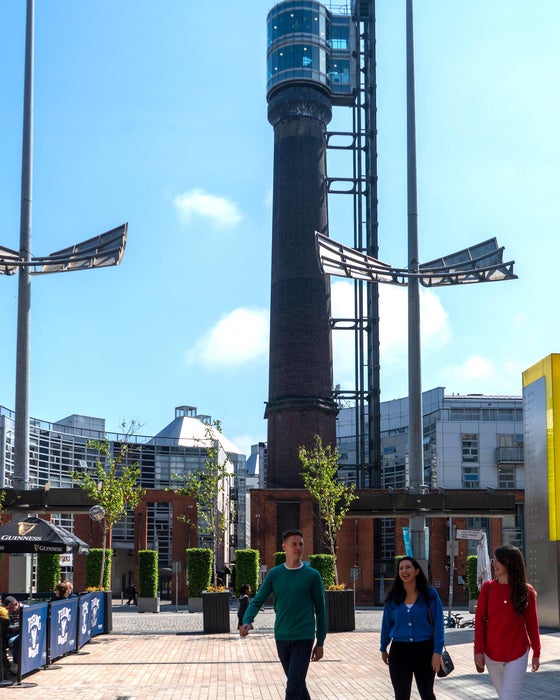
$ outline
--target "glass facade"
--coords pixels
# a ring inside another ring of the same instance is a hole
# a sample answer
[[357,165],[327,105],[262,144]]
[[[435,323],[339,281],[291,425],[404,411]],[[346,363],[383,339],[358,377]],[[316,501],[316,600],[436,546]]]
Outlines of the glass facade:
[[352,95],[352,57],[357,54],[352,49],[354,32],[352,30],[351,17],[346,15],[334,16],[322,5],[316,2],[295,1],[281,3],[272,9],[268,17],[267,89],[269,93],[278,85],[291,82],[298,83],[307,82],[321,86],[332,94]]
[[[74,471],[93,471],[95,463],[105,459],[90,441],[108,441],[112,457],[118,458],[125,435],[104,432],[104,421],[83,416],[73,416],[56,423],[51,423],[35,419],[30,419],[30,488],[43,488],[48,482],[51,488],[77,488],[70,475]],[[184,477],[202,468],[208,456],[206,448],[194,444],[183,445],[173,438],[132,435],[126,437],[127,450],[121,466],[140,466],[140,485],[145,489],[165,490],[181,484],[172,477]],[[172,531],[170,503],[152,503],[148,509],[148,541],[159,541],[160,566],[170,566]],[[14,412],[0,406],[0,487],[13,487],[14,452],[13,448]],[[134,545],[134,515],[130,511],[113,529],[113,546],[118,549],[132,549]],[[245,456],[241,454],[228,454],[219,446],[219,459],[227,468],[230,475],[226,489],[228,494],[233,491],[230,487],[238,473],[245,473]],[[237,507],[237,502],[229,501],[223,506],[227,512]],[[56,514],[57,518],[73,517],[68,514]],[[200,421],[204,416],[192,415]],[[96,425],[100,430],[93,429],[90,425]],[[82,427],[87,422],[90,428]]]

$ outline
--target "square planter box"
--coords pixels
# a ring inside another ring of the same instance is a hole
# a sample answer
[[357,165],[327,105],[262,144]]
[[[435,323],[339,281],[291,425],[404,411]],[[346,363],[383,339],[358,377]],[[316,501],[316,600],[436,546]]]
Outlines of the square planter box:
[[145,612],[160,613],[160,599],[156,597],[139,597],[137,606],[138,612]]
[[112,622],[112,591],[105,591],[103,595],[104,595],[104,633],[108,634],[112,632],[113,627]]
[[210,634],[230,632],[229,592],[210,593],[203,593],[202,597],[203,609],[203,631]]
[[349,589],[340,591],[325,591],[325,597],[327,617],[327,627],[329,632],[342,632],[355,630],[355,614],[354,591]]
[[189,597],[188,600],[189,613],[199,612],[203,612],[202,601],[202,597]]

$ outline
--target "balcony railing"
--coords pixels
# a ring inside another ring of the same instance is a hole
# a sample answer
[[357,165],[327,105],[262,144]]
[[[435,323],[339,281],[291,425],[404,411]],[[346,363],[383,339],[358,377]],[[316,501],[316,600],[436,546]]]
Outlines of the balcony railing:
[[496,462],[499,464],[524,464],[524,447],[498,447],[496,451]]

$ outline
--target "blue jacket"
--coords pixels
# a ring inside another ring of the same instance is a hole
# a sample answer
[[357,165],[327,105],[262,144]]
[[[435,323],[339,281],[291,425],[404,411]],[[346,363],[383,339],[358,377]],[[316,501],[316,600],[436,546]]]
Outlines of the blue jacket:
[[428,589],[430,611],[432,623],[430,621],[427,602],[423,596],[419,596],[414,604],[410,609],[403,603],[398,604],[393,601],[387,601],[384,608],[380,640],[380,651],[385,652],[391,640],[402,642],[417,642],[429,640],[433,637],[434,641],[434,653],[441,654],[444,646],[444,624],[443,607],[437,591],[433,588]]

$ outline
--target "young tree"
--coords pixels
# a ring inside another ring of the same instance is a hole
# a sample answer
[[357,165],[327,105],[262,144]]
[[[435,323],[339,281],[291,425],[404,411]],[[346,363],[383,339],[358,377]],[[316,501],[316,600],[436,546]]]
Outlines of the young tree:
[[[172,490],[176,493],[196,498],[197,504],[197,518],[199,530],[202,534],[208,535],[211,541],[213,557],[212,568],[213,584],[217,586],[217,572],[218,550],[219,546],[224,540],[229,514],[228,502],[229,498],[229,479],[232,475],[227,468],[227,458],[216,436],[216,432],[221,433],[221,421],[216,421],[206,427],[204,439],[199,441],[199,446],[204,449],[206,455],[202,468],[186,475],[173,475],[173,479],[182,482],[180,486]],[[187,517],[183,515],[183,521],[187,523]]]
[[299,457],[303,468],[301,472],[305,487],[318,503],[320,517],[323,524],[324,542],[334,560],[336,585],[339,583],[336,561],[337,545],[337,536],[351,503],[358,498],[354,493],[354,485],[347,485],[339,481],[337,475],[339,460],[339,454],[337,448],[329,445],[325,447],[320,436],[315,435],[315,446],[311,450],[302,445],[299,450]]
[[[118,449],[116,455],[111,453],[111,445],[108,440],[96,441],[88,441],[87,446],[98,451],[100,457],[95,461],[93,471],[81,472],[73,471],[70,475],[73,481],[79,485],[102,509],[103,516],[100,522],[103,529],[103,538],[102,557],[99,586],[103,589],[103,576],[105,567],[107,543],[114,524],[126,515],[127,510],[135,508],[144,496],[145,490],[138,486],[140,475],[140,467],[138,461],[129,466],[125,461],[130,448],[128,440],[138,428],[137,424],[133,421],[125,432],[125,436]],[[123,421],[122,428],[126,427]]]

